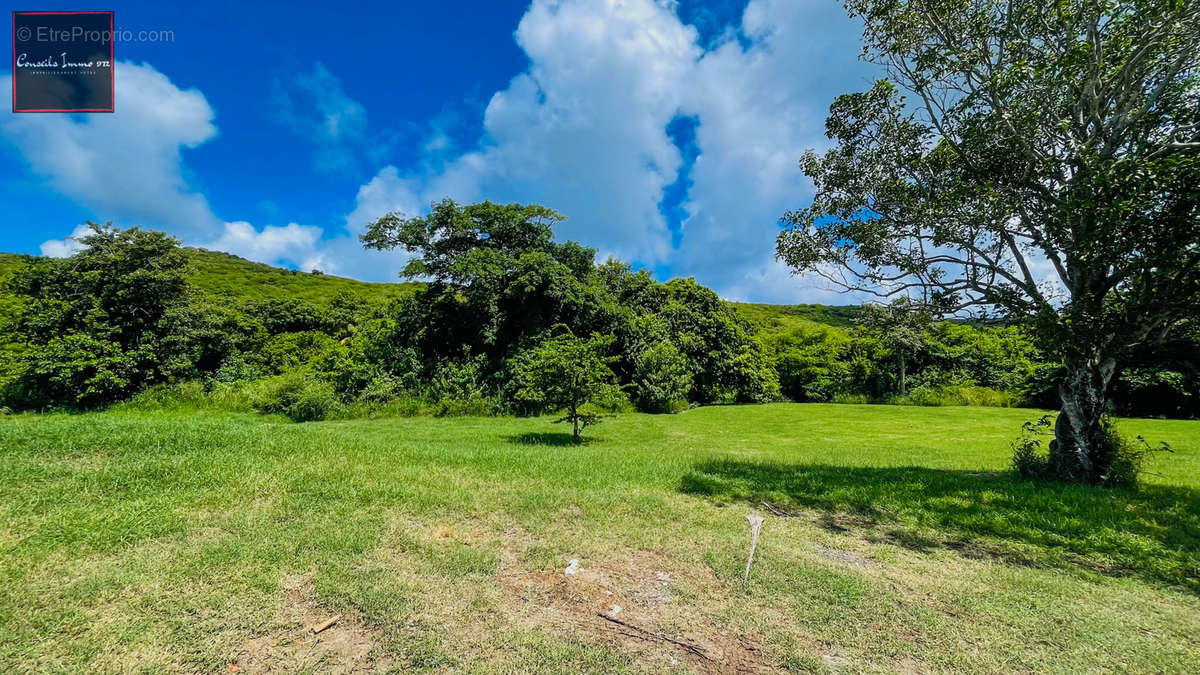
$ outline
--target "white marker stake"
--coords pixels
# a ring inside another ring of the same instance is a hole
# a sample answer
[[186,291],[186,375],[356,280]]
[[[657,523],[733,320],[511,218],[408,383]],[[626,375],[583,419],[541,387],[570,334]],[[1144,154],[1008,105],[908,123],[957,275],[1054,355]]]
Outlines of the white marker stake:
[[764,521],[763,517],[755,514],[748,514],[746,519],[750,522],[752,537],[752,543],[745,571],[744,580],[748,583],[748,578],[755,553],[760,532]]

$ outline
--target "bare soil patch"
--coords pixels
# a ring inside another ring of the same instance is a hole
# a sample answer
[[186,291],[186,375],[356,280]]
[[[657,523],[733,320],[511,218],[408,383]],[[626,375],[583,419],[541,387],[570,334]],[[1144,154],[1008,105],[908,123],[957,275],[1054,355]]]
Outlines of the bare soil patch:
[[386,672],[391,661],[380,657],[375,647],[382,633],[380,628],[368,625],[352,613],[342,613],[335,624],[314,635],[313,629],[339,614],[316,605],[310,575],[285,576],[281,581],[281,599],[278,618],[283,627],[267,634],[246,639],[235,661],[229,668],[230,672],[249,673],[290,672],[306,669],[316,669],[323,673],[365,673]]
[[675,588],[683,588],[697,596],[711,595],[722,587],[712,575],[680,570],[668,557],[654,552],[636,551],[626,557],[583,564],[575,574],[567,575],[563,569],[545,570],[498,577],[506,591],[505,610],[528,627],[539,627],[571,639],[615,649],[630,655],[635,663],[654,669],[681,667],[704,673],[765,673],[778,672],[753,638],[720,626],[700,611],[697,602],[676,600]]

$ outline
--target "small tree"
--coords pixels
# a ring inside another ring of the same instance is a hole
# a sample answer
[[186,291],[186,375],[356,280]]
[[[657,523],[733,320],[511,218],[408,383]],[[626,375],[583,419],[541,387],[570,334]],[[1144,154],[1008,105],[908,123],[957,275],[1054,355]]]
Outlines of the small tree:
[[929,315],[906,298],[901,298],[889,304],[863,303],[863,317],[858,321],[868,334],[876,339],[884,349],[896,359],[898,367],[898,382],[899,392],[902,396],[906,394],[906,374],[907,364],[925,348],[931,319]]
[[608,364],[611,360],[604,355],[614,338],[593,334],[588,340],[578,338],[562,325],[555,328],[558,332],[535,347],[520,354],[515,363],[516,400],[536,410],[565,410],[567,415],[556,421],[572,423],[574,440],[579,441],[583,429],[599,421],[599,415],[584,409],[586,405],[610,399],[620,391],[615,384],[615,376]]

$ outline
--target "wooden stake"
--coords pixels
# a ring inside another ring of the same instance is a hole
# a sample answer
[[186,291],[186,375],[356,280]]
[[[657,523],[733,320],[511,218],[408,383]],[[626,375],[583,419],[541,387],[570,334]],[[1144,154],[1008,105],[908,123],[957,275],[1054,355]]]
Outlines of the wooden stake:
[[313,634],[318,634],[334,625],[342,618],[342,614],[338,614],[321,624],[312,628]]

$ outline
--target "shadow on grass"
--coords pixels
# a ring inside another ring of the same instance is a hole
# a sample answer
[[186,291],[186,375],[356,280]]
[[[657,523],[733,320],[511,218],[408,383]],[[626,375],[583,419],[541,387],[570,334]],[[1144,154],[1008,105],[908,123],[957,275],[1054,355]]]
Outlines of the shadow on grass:
[[969,556],[997,558],[1012,564],[1088,570],[1111,576],[1134,576],[1157,583],[1180,586],[1200,594],[1200,489],[1171,486],[1147,486],[1137,491],[1096,488],[1063,484],[1038,484],[1021,481],[1009,474],[944,471],[917,467],[869,468],[806,464],[764,464],[729,460],[698,463],[682,478],[680,491],[725,500],[745,500],[780,515],[798,515],[795,510],[815,511],[816,522],[832,532],[862,532],[864,536],[921,551],[949,548]]
[[510,443],[525,445],[560,446],[575,446],[588,444],[594,442],[595,438],[585,436],[576,440],[572,434],[560,432],[545,432],[543,433],[529,433],[506,436],[505,440]]

